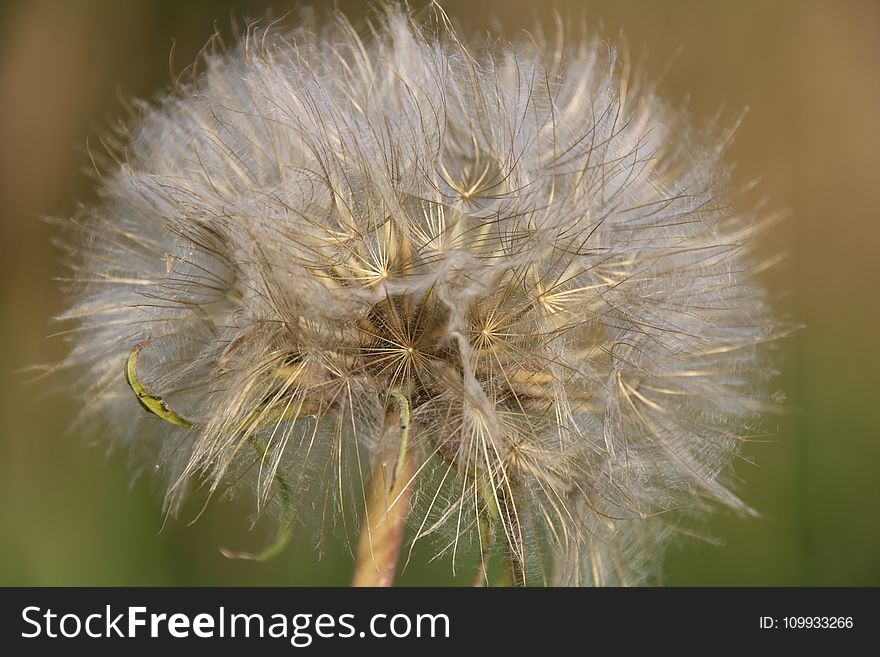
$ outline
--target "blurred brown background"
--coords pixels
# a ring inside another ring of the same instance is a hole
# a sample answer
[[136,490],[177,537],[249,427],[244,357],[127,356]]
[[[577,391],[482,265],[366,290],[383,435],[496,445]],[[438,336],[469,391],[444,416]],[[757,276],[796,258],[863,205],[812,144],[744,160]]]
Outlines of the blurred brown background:
[[[743,497],[765,515],[758,520],[716,515],[707,531],[724,545],[685,541],[669,555],[666,582],[677,585],[880,585],[880,411],[880,305],[880,3],[870,0],[681,0],[647,1],[574,0],[553,5],[574,18],[585,8],[590,23],[614,38],[623,29],[634,57],[653,79],[666,71],[659,89],[673,104],[687,104],[696,121],[705,123],[719,110],[732,119],[747,105],[750,109],[728,154],[741,184],[757,176],[769,208],[789,210],[789,218],[767,238],[766,253],[785,251],[788,260],[765,276],[780,309],[807,327],[781,344],[783,371],[778,383],[788,397],[788,413],[768,420],[778,431],[774,440],[750,446],[739,468]],[[346,584],[350,562],[344,550],[318,561],[305,539],[269,565],[226,561],[216,550],[217,543],[245,549],[259,547],[269,528],[248,531],[247,509],[234,503],[216,503],[191,527],[197,509],[162,528],[159,491],[147,481],[130,482],[124,454],[108,455],[102,445],[88,447],[63,431],[76,411],[71,400],[45,394],[45,383],[28,384],[22,367],[59,359],[64,344],[48,337],[48,319],[63,307],[53,277],[62,274],[51,239],[57,230],[39,218],[70,215],[77,200],[94,199],[82,147],[123,111],[116,95],[152,97],[169,83],[168,54],[174,37],[176,70],[186,65],[212,32],[214,20],[227,27],[231,16],[262,16],[270,4],[250,1],[38,0],[0,3],[0,248],[5,248],[0,267],[0,585]],[[446,0],[448,14],[478,29],[496,14],[509,34],[531,25],[535,14],[546,15],[551,5],[514,0]],[[451,581],[447,562],[407,570],[400,582],[441,584]],[[340,3],[354,18],[364,12],[364,3]],[[296,4],[277,0],[270,6],[280,15]]]

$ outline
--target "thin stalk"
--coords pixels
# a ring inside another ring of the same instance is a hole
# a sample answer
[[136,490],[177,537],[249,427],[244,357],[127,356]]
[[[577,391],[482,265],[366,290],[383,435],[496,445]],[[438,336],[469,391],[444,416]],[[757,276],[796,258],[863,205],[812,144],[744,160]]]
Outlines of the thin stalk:
[[[482,476],[479,487],[479,494],[483,504],[478,519],[481,554],[474,583],[476,587],[486,586],[503,587],[509,586],[524,587],[526,582],[524,565],[520,548],[522,542],[518,517],[510,507],[509,499],[503,488],[494,490],[488,478]],[[494,550],[496,528],[500,522],[503,526],[507,545],[505,552],[502,571],[494,581],[490,582],[488,574],[489,556]]]
[[475,587],[489,586],[488,573],[488,566],[495,540],[495,529],[499,520],[498,508],[488,480],[484,477],[480,477],[478,484],[479,495],[483,504],[478,512],[478,525],[480,545],[480,558],[474,583]]
[[510,585],[514,587],[526,587],[525,566],[522,556],[522,550],[521,529],[518,516],[515,510],[511,508],[511,501],[507,493],[503,489],[498,491],[499,510],[505,519],[504,526],[507,540],[506,563],[506,570],[510,578]]
[[486,514],[481,512],[478,520],[478,524],[480,545],[480,559],[474,581],[473,587],[484,587],[489,585],[488,576],[488,568],[491,551],[494,543],[494,534],[491,522],[486,516]]
[[410,482],[417,468],[409,448],[410,406],[408,397],[398,390],[392,390],[391,395],[397,403],[398,409],[387,414],[383,438],[385,445],[380,457],[374,465],[370,480],[367,485],[365,512],[358,543],[352,587],[388,587],[393,584],[404,535],[404,531],[410,508],[411,489]]
[[[278,531],[274,540],[265,548],[258,552],[234,551],[219,545],[219,550],[223,556],[230,559],[249,560],[260,562],[265,562],[273,559],[282,553],[289,543],[293,535],[294,514],[295,510],[291,489],[280,474],[275,474],[275,482],[278,487],[283,513]],[[264,441],[254,438],[253,443],[258,459],[264,458],[268,448]]]

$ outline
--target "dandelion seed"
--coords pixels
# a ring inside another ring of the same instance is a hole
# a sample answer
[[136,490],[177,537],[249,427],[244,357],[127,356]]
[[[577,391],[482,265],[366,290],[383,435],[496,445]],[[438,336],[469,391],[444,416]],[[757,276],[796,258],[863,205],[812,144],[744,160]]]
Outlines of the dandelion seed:
[[[410,545],[427,540],[460,567],[465,554],[480,551],[479,581],[495,553],[504,558],[514,583],[637,584],[655,577],[662,549],[689,513],[715,502],[746,511],[727,483],[741,441],[755,428],[767,373],[759,349],[773,334],[773,322],[748,259],[758,224],[732,210],[722,144],[692,128],[641,81],[630,79],[617,51],[597,41],[542,38],[467,47],[436,6],[433,20],[417,21],[401,8],[385,9],[362,34],[341,17],[324,26],[312,18],[289,30],[256,22],[231,49],[208,46],[195,73],[155,105],[141,106],[100,178],[101,201],[79,213],[70,245],[75,270],[68,365],[81,368],[86,424],[108,419],[106,432],[162,466],[169,480],[168,510],[176,510],[191,484],[207,483],[212,493],[251,480],[259,511],[281,499],[286,523],[278,543],[254,559],[277,553],[294,521],[320,541],[331,528],[347,539],[363,526],[360,555],[388,548],[396,561],[407,518]],[[370,581],[389,582],[393,569]]]

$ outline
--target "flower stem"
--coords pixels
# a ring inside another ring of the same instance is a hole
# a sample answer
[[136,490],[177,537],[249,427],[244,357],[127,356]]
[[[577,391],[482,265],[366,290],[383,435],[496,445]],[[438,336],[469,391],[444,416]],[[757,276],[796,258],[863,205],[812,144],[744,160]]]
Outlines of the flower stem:
[[[510,505],[507,485],[495,488],[487,477],[480,477],[478,488],[483,505],[479,512],[478,521],[480,548],[480,558],[474,582],[475,587],[489,586],[502,587],[510,586],[524,587],[526,583],[525,568],[522,557],[522,541],[518,516]],[[499,524],[503,525],[507,545],[504,552],[503,569],[493,582],[489,580],[488,569],[489,559],[495,545],[495,527]]]
[[395,389],[390,392],[400,408],[387,414],[383,439],[384,446],[374,466],[366,492],[365,516],[363,520],[358,543],[352,587],[388,587],[393,584],[403,539],[406,521],[410,510],[411,480],[415,473],[415,463],[409,447],[410,404],[406,395]]
[[522,587],[526,586],[525,565],[523,560],[522,537],[518,514],[513,506],[507,490],[499,489],[497,497],[501,507],[499,511],[505,518],[504,527],[507,539],[506,562],[506,573],[510,579],[510,585],[514,587]]
[[489,561],[494,541],[493,529],[489,519],[484,512],[481,512],[478,521],[480,548],[480,559],[474,581],[473,587],[484,587],[489,585],[488,574]]

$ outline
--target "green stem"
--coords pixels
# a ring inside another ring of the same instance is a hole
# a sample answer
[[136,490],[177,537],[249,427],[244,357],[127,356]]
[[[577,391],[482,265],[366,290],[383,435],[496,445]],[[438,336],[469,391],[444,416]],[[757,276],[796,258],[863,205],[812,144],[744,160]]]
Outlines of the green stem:
[[[375,464],[366,490],[365,513],[359,538],[352,585],[356,587],[390,587],[393,583],[404,535],[405,524],[409,514],[411,491],[410,481],[415,473],[415,462],[409,449],[410,405],[409,398],[398,389],[393,389],[390,394],[397,402],[398,410],[387,413],[383,435],[384,446]],[[393,457],[393,465],[389,473],[388,466]]]
[[478,582],[489,582],[486,574],[487,564],[487,553],[493,546],[495,528],[502,519],[502,513],[504,519],[503,523],[507,545],[504,561],[505,566],[501,577],[492,584],[496,586],[506,586],[525,587],[525,573],[523,561],[516,548],[520,544],[519,527],[515,513],[510,512],[507,496],[502,489],[494,490],[487,479],[481,477],[479,490],[483,505],[479,520],[481,547],[481,560],[475,585],[483,585]]
[[510,501],[507,494],[502,490],[498,490],[498,497],[499,503],[503,508],[499,510],[505,517],[505,529],[507,536],[507,550],[506,557],[507,569],[510,576],[511,586],[518,587],[525,587],[526,583],[525,572],[525,566],[521,554],[521,541],[519,521],[516,512],[510,509]]
[[[281,475],[275,474],[275,482],[278,487],[283,512],[280,526],[274,540],[262,550],[255,553],[243,551],[233,551],[219,545],[219,550],[223,556],[230,559],[249,560],[260,562],[266,562],[280,555],[289,543],[293,535],[294,510],[292,495],[290,488]],[[268,447],[262,440],[254,438],[252,442],[258,458],[263,459]]]

